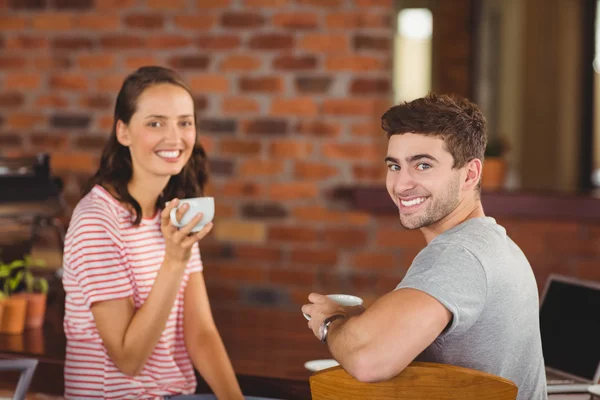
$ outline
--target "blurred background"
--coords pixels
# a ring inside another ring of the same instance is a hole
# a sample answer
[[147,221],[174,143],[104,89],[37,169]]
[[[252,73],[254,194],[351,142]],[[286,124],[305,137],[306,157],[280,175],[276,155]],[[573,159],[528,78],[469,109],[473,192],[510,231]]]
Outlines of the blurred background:
[[[594,193],[600,182],[600,63],[597,59],[597,0],[0,0],[0,155],[6,164],[2,190],[6,199],[1,238],[5,262],[30,254],[45,260],[52,271],[61,268],[60,232],[68,226],[70,214],[79,197],[82,184],[97,169],[100,152],[110,131],[115,97],[124,77],[139,66],[152,64],[170,67],[181,73],[197,96],[199,140],[209,153],[211,180],[206,193],[215,197],[217,206],[215,231],[200,245],[213,304],[240,304],[296,310],[310,291],[354,293],[369,301],[394,288],[424,243],[421,233],[402,230],[396,211],[387,207],[362,207],[355,201],[361,189],[370,188],[377,204],[392,204],[384,192],[386,138],[380,127],[380,116],[390,105],[419,97],[430,91],[465,95],[480,105],[490,124],[484,205],[493,203],[488,213],[500,221],[530,259],[540,286],[551,271],[600,281],[600,217],[585,210],[599,210]],[[15,179],[15,157],[22,157],[21,168],[42,169],[40,181]],[[561,213],[535,213],[562,198]],[[523,195],[535,195],[525,208],[511,213]],[[40,208],[41,203],[58,207],[51,210]]]

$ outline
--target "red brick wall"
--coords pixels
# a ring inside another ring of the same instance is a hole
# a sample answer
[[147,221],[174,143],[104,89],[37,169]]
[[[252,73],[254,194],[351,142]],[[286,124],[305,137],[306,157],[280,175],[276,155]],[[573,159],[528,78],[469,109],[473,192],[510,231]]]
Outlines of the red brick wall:
[[[337,186],[362,183],[383,184],[385,140],[379,128],[379,118],[388,105],[391,89],[393,0],[0,0],[0,152],[7,153],[50,151],[53,171],[65,179],[67,199],[72,206],[77,200],[81,184],[97,166],[99,152],[109,132],[114,99],[124,76],[140,65],[159,64],[178,69],[197,94],[201,142],[206,146],[211,160],[212,179],[209,191],[217,200],[215,231],[201,246],[213,302],[247,302],[295,307],[310,291],[355,293],[370,299],[394,288],[424,242],[419,233],[399,230],[397,217],[376,217],[349,210],[330,194]],[[553,269],[587,275],[600,256],[599,228],[590,226],[512,222],[512,229],[530,254],[540,277]],[[437,89],[469,94],[468,0],[441,2],[435,33],[450,45],[436,45],[438,58],[447,67],[436,72]]]

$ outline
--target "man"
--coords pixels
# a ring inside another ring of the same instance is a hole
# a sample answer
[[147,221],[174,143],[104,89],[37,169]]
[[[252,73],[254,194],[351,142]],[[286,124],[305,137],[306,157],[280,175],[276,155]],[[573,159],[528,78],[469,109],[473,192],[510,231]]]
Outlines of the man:
[[477,106],[462,98],[431,94],[426,97],[392,107],[382,117],[382,126],[389,138],[388,146],[386,187],[399,212],[401,225],[407,229],[420,229],[428,244],[415,258],[406,275],[394,291],[383,296],[367,309],[340,306],[323,295],[312,293],[302,311],[312,316],[309,326],[318,338],[326,341],[333,356],[349,373],[359,380],[369,382],[386,380],[397,375],[413,360],[450,364],[479,370],[510,379],[519,387],[518,400],[546,399],[546,381],[539,326],[537,285],[530,265],[524,254],[494,219],[485,216],[480,199],[480,182],[486,139],[487,123]]

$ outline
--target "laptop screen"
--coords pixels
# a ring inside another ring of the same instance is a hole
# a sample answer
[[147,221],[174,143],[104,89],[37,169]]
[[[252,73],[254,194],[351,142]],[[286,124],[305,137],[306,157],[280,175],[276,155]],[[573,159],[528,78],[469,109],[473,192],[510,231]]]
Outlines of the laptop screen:
[[540,310],[540,326],[544,358],[546,366],[586,380],[592,381],[600,363],[600,285],[593,283],[580,282],[551,275]]

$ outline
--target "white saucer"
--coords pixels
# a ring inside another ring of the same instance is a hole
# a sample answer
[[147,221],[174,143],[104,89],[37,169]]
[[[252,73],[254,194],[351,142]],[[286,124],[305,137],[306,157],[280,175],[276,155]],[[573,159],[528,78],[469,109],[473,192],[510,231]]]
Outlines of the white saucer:
[[324,369],[336,366],[340,365],[339,364],[336,360],[332,359],[324,359],[320,360],[312,360],[305,363],[304,366],[307,369],[313,372],[316,372],[321,370]]

